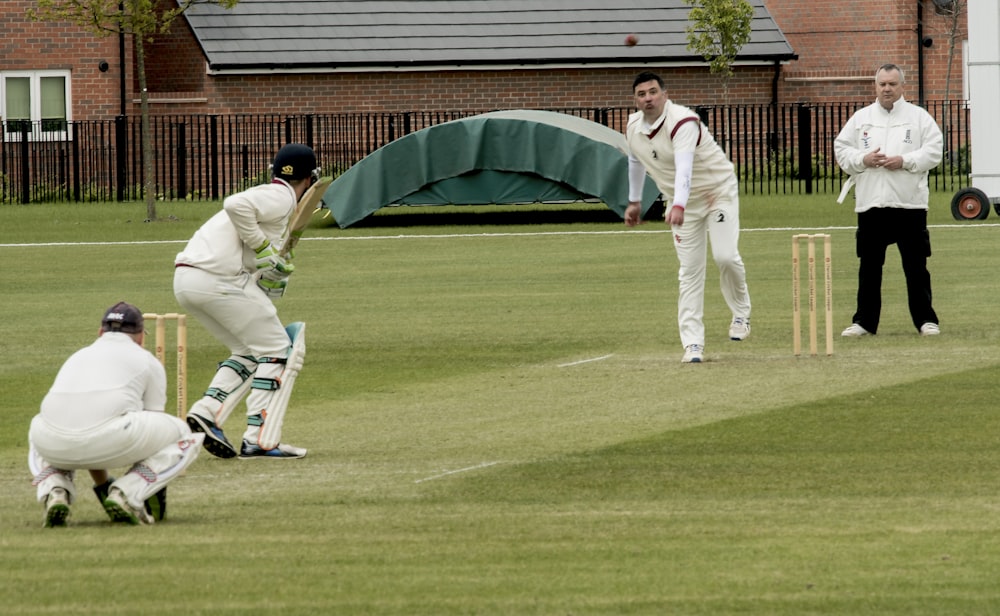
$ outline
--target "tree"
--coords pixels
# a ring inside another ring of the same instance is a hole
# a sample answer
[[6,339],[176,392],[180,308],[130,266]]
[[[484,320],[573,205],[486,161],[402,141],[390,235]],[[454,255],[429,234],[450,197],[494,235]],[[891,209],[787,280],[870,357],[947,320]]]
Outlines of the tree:
[[948,48],[948,54],[945,85],[945,105],[950,99],[950,92],[953,64],[956,53],[956,45],[962,33],[963,18],[966,14],[967,0],[934,0],[936,11],[945,17],[947,22]]
[[37,0],[37,9],[28,9],[27,14],[31,20],[69,22],[101,37],[123,34],[132,36],[140,94],[141,118],[141,149],[144,162],[144,177],[143,188],[147,212],[147,220],[156,220],[155,189],[152,148],[150,134],[149,104],[145,68],[145,43],[153,39],[155,35],[168,31],[174,19],[195,4],[214,4],[227,8],[235,7],[239,0],[177,0],[175,8],[166,8],[157,0]]
[[728,101],[728,80],[734,73],[732,66],[740,50],[750,39],[752,30],[751,26],[754,10],[752,5],[746,0],[683,0],[687,5],[692,6],[689,16],[689,24],[686,29],[688,42],[687,49],[703,56],[710,65],[710,72],[721,76],[723,85],[724,97]]

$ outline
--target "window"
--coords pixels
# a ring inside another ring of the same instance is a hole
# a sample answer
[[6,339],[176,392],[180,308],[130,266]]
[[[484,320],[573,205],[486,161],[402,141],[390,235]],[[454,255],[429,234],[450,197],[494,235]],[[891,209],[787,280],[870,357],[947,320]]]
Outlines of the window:
[[35,138],[42,136],[61,136],[65,137],[69,120],[70,98],[70,80],[68,71],[38,71],[36,72],[8,72],[0,73],[0,116],[3,120],[4,129],[10,138],[14,138],[26,130]]

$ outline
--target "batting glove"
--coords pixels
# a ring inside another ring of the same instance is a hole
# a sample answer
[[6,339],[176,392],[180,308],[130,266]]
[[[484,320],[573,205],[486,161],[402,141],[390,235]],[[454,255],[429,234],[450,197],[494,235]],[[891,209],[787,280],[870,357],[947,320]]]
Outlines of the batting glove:
[[267,242],[261,247],[256,250],[256,257],[255,262],[258,272],[275,271],[288,275],[294,270],[294,266],[281,256],[271,243]]
[[258,287],[264,291],[267,296],[273,300],[282,297],[287,287],[287,278],[289,274],[275,270],[265,270],[257,280]]

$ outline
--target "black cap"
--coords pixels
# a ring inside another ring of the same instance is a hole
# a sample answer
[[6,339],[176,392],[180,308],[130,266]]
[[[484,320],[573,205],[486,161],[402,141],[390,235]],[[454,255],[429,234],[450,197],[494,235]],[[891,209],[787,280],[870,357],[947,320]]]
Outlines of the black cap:
[[101,327],[102,331],[108,331],[128,333],[140,333],[144,331],[144,320],[142,312],[135,306],[125,302],[119,302],[108,309],[105,313],[101,323]]
[[313,149],[303,144],[293,143],[283,146],[277,153],[272,164],[272,172],[274,177],[289,180],[297,180],[311,177],[316,172],[317,162],[316,156]]

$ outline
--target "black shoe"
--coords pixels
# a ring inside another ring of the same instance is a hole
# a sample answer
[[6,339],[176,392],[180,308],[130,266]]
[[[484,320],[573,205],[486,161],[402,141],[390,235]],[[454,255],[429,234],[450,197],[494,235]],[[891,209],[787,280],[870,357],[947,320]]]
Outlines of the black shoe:
[[203,445],[208,452],[217,457],[224,458],[234,458],[237,454],[237,450],[228,440],[221,429],[212,421],[193,414],[188,414],[186,421],[192,431],[204,433],[205,437]]

